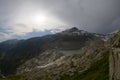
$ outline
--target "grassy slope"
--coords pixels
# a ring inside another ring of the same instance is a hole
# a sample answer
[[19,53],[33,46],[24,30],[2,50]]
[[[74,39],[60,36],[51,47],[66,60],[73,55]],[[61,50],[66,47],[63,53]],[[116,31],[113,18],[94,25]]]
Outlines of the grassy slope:
[[[73,76],[64,75],[60,77],[62,78],[59,80],[109,80],[109,60],[108,56],[109,58],[108,53],[110,52],[106,52],[103,56],[103,58],[99,60],[92,64],[92,66],[87,70],[80,74],[81,73],[75,72]],[[10,76],[6,79],[0,79],[1,80],[30,80],[26,78],[24,74],[24,76],[22,75],[17,75],[15,76]],[[40,79],[36,79],[34,80],[38,80]],[[45,80],[47,80],[46,78]]]
[[107,52],[102,56],[104,57],[100,60],[95,62],[89,69],[85,71],[81,74],[77,72],[72,76],[65,75],[61,77],[61,80],[109,80],[109,59],[108,52]]

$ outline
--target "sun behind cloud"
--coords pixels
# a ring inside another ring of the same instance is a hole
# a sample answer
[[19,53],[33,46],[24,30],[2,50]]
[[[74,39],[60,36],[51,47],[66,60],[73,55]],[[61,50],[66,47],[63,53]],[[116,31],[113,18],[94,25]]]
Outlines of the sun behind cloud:
[[42,24],[46,22],[47,20],[48,22],[48,17],[46,15],[42,14],[36,14],[32,16],[32,19],[34,23],[38,24]]

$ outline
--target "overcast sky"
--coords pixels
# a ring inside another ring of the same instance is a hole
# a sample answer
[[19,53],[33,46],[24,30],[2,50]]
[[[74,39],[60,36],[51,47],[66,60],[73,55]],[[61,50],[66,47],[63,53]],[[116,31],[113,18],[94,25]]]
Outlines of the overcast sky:
[[76,26],[77,27],[80,29],[85,30],[90,32],[105,33],[110,33],[120,28],[120,0],[0,0],[0,41],[2,41],[14,38],[19,38],[19,39],[32,37],[37,36],[46,35],[44,34],[54,33],[65,29],[68,28]]

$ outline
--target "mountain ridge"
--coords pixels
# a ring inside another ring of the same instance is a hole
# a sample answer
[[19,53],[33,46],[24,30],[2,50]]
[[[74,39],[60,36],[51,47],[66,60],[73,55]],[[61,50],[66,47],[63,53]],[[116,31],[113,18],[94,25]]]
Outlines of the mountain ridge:
[[[93,64],[102,59],[104,54],[108,54],[106,52],[107,48],[105,45],[105,41],[100,38],[102,37],[97,36],[92,33],[87,32],[76,28],[72,28],[55,34],[47,35],[42,37],[38,37],[32,38],[25,40],[17,41],[17,44],[12,43],[14,44],[11,45],[15,45],[12,48],[8,49],[3,49],[6,47],[0,46],[0,65],[1,73],[6,76],[13,75],[13,77],[18,75],[22,75],[18,77],[20,77],[24,80],[22,77],[23,75],[29,80],[37,80],[41,79],[46,80],[56,80],[56,79],[60,80],[64,75],[68,75],[70,77],[76,73],[82,73],[90,68],[92,64]],[[108,75],[106,74],[105,76],[101,75],[104,77]],[[56,75],[56,77],[52,77]],[[98,77],[100,75],[99,73]],[[6,45],[8,44],[3,44]]]

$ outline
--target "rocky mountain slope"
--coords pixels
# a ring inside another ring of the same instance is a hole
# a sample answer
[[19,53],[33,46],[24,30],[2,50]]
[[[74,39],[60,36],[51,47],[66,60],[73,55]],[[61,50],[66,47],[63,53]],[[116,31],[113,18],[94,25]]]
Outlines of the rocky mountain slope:
[[112,37],[109,41],[111,49],[110,58],[110,80],[119,80],[120,78],[120,31],[119,31],[113,36],[115,37]]
[[[105,43],[100,37],[86,31],[80,30],[74,27],[75,28],[72,28],[56,34],[33,38],[26,40],[16,40],[6,41],[2,43],[0,43],[0,64],[1,74],[8,77],[2,80],[108,80],[109,68],[108,69],[109,64],[108,60],[109,52],[108,47],[106,47]],[[101,74],[106,73],[103,75]],[[12,76],[8,76],[11,75],[12,73]]]

